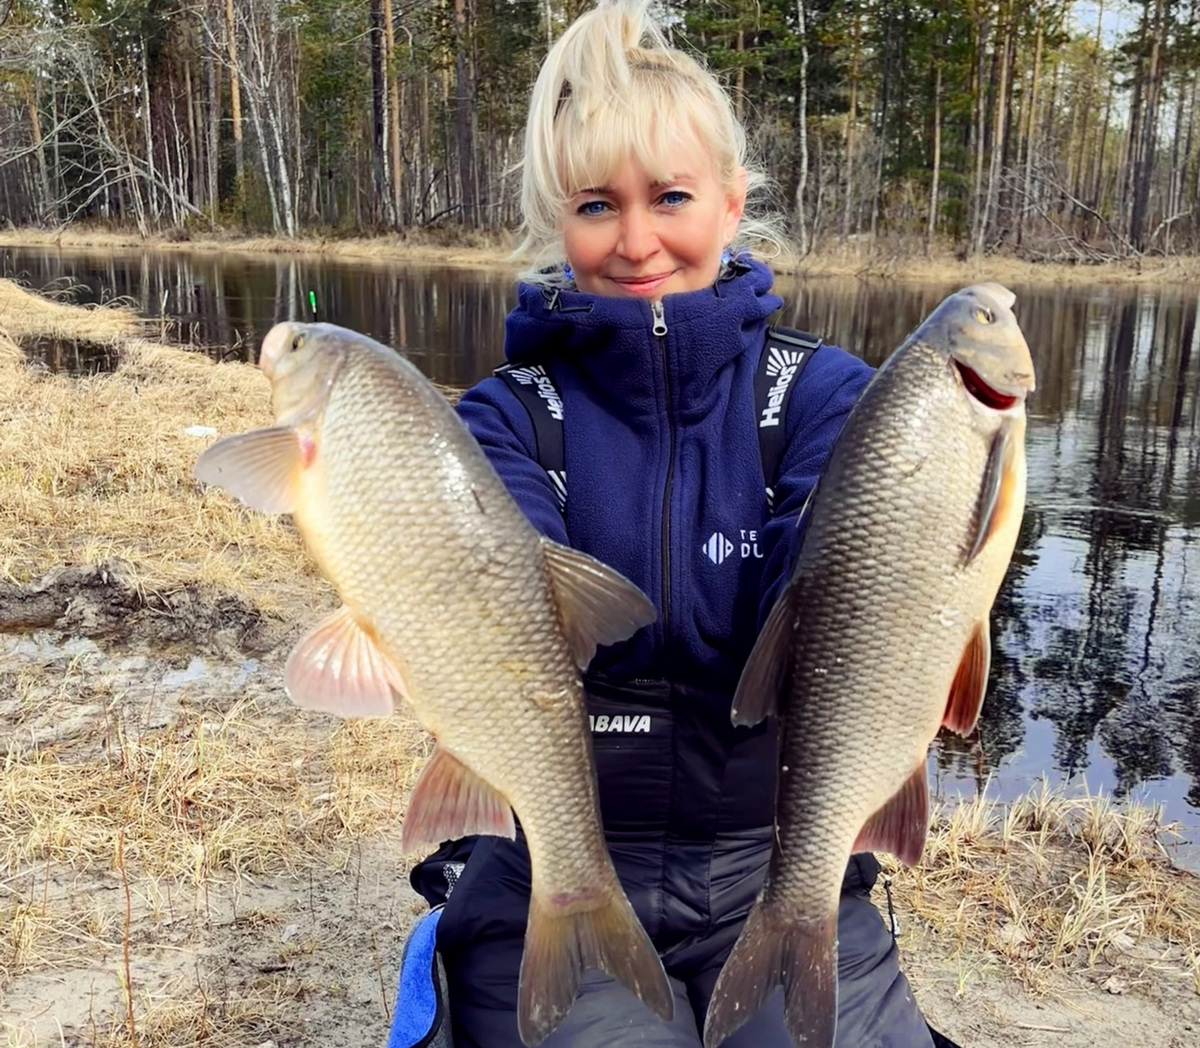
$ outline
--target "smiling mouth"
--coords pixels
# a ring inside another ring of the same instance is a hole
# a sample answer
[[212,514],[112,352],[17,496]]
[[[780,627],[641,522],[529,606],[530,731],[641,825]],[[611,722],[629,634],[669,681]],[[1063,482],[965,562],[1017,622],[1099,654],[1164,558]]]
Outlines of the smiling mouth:
[[656,289],[673,274],[668,273],[636,277],[610,277],[612,281],[625,289],[633,291]]

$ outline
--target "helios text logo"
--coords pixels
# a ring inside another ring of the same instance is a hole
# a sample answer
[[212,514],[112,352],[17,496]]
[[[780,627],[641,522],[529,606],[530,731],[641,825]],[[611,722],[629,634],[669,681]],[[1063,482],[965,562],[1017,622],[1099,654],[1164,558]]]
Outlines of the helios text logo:
[[531,385],[535,387],[538,394],[545,402],[550,415],[555,419],[561,421],[563,417],[563,407],[561,399],[551,379],[543,366],[535,365],[511,369],[509,373],[519,382],[523,385]]
[[798,350],[782,349],[773,345],[769,347],[769,355],[766,369],[767,375],[776,380],[768,392],[767,403],[760,416],[760,428],[772,427],[780,425],[780,411],[789,386],[794,379],[804,355],[804,351]]

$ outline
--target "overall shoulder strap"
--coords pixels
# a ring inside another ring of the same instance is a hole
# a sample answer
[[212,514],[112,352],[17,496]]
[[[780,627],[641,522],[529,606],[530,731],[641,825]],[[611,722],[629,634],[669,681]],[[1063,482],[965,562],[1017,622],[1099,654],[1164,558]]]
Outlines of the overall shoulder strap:
[[565,514],[566,500],[566,488],[563,420],[563,403],[556,385],[544,364],[529,362],[503,364],[494,370],[494,374],[506,383],[528,412],[534,430],[537,460],[549,477],[554,488],[560,511]]
[[764,347],[759,359],[754,385],[757,425],[768,506],[774,512],[774,489],[786,442],[785,424],[789,399],[797,379],[808,361],[823,343],[823,339],[805,332],[771,325],[767,327]]

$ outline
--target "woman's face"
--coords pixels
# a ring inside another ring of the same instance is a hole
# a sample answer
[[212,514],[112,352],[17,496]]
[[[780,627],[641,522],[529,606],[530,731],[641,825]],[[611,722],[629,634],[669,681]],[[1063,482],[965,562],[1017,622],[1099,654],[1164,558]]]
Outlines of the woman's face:
[[562,220],[564,250],[578,288],[584,292],[602,295],[660,299],[667,294],[697,290],[712,285],[718,274],[721,254],[735,235],[745,205],[745,179],[743,171],[732,188],[722,186],[712,161],[701,146],[677,147],[664,166],[671,172],[667,181],[659,183],[652,178],[632,155],[605,185],[585,188],[566,202]]

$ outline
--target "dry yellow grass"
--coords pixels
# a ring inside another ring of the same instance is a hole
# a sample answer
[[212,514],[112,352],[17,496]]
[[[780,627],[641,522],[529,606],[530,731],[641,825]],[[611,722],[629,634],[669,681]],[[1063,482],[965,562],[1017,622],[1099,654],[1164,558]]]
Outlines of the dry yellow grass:
[[117,717],[111,718],[105,735],[65,748],[9,748],[0,785],[0,876],[43,863],[61,863],[77,871],[116,868],[119,837],[125,862],[150,876],[187,877],[198,885],[214,874],[307,869],[314,862],[339,870],[347,859],[332,857],[331,844],[394,828],[427,750],[423,732],[407,717],[339,724],[334,731],[328,719],[285,718],[252,702],[241,702],[225,713],[189,713],[163,729],[136,733]]
[[[210,427],[222,435],[269,423],[269,389],[258,370],[240,363],[218,364],[201,355],[140,340],[134,315],[117,309],[86,309],[39,299],[6,281],[0,285],[0,420],[0,578],[24,582],[62,564],[92,564],[117,560],[128,563],[147,588],[173,587],[187,582],[240,592],[257,582],[293,576],[305,562],[295,530],[279,519],[248,512],[220,492],[203,492],[190,475],[196,457],[213,437],[189,435],[188,426]],[[15,344],[47,335],[103,340],[115,346],[120,362],[116,372],[81,378],[45,374],[22,365]]]
[[56,301],[49,297],[31,292],[8,280],[0,280],[0,332],[12,341],[28,338],[58,338],[79,339],[115,345],[142,333],[143,323],[132,310],[113,307],[88,308]]
[[440,231],[411,230],[403,234],[387,234],[371,237],[300,236],[295,238],[214,234],[199,234],[186,241],[160,234],[143,238],[134,234],[110,232],[102,229],[69,229],[58,233],[42,230],[18,230],[0,231],[0,246],[78,249],[101,248],[131,251],[172,251],[261,255],[297,255],[401,261],[417,264],[465,267],[518,267],[511,257],[515,240],[510,234],[499,232],[465,232],[453,228]]
[[916,920],[903,942],[913,957],[934,946],[998,959],[1032,989],[1044,990],[1053,972],[1080,971],[1135,976],[1150,968],[1188,980],[1200,994],[1200,878],[1174,867],[1163,844],[1173,834],[1156,809],[1140,804],[1118,805],[1106,796],[1073,793],[1044,786],[1006,805],[981,796],[937,814],[920,864],[913,869],[889,868],[899,912]]

